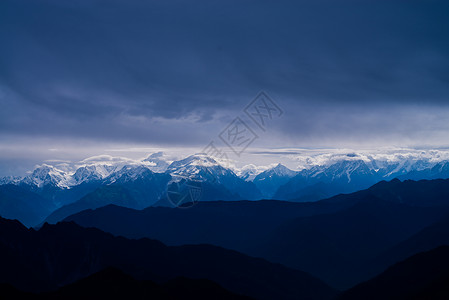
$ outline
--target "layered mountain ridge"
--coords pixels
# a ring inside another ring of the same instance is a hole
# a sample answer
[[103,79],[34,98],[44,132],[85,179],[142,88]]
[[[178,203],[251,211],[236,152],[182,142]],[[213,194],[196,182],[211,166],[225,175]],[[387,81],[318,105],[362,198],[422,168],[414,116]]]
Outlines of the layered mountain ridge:
[[[190,193],[188,188],[184,190],[179,197],[185,202],[226,200],[227,201],[272,199],[299,202],[317,201],[343,193],[350,193],[370,187],[380,181],[398,178],[402,180],[411,179],[415,180],[426,179],[449,178],[449,162],[445,157],[433,156],[422,157],[396,156],[392,159],[388,159],[350,153],[325,160],[310,161],[308,166],[296,172],[279,163],[268,167],[260,167],[250,165],[237,169],[203,153],[192,155],[180,160],[171,161],[163,152],[157,152],[139,161],[116,161],[112,160],[96,162],[88,159],[71,171],[65,171],[55,166],[45,164],[37,167],[33,172],[22,178],[10,176],[0,179],[0,186],[14,185],[19,193],[35,193],[32,198],[41,199],[38,206],[32,206],[35,210],[22,214],[10,204],[15,198],[9,193],[5,193],[0,205],[0,215],[17,218],[27,225],[38,225],[52,213],[64,217],[77,212],[74,208],[81,209],[97,208],[101,204],[114,204],[139,209],[151,206],[177,206],[182,204],[170,198],[170,188],[175,187],[177,194],[179,185],[189,186],[191,181],[198,185],[194,200],[190,194],[186,198],[182,193]],[[48,221],[56,222],[61,219],[51,217]],[[107,195],[106,199],[97,199],[100,195]],[[77,200],[82,202],[72,206]],[[56,212],[61,209],[67,213]],[[112,186],[109,190],[103,187]]]

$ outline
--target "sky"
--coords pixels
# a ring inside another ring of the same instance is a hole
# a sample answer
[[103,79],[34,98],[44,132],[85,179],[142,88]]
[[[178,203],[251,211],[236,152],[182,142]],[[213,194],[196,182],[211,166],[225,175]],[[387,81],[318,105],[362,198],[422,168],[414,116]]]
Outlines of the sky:
[[[151,1],[136,0],[118,1],[83,0],[75,1],[43,0],[1,0],[0,9],[0,175],[24,173],[36,164],[50,160],[73,161],[96,155],[113,154],[141,157],[151,152],[163,150],[185,154],[201,152],[211,141],[243,162],[260,161],[260,153],[271,151],[273,160],[281,149],[361,148],[368,149],[403,147],[419,149],[436,149],[449,147],[449,2],[445,0],[338,0],[256,1],[245,0]],[[238,120],[255,139],[234,152],[229,146],[229,131]],[[266,117],[251,115],[261,102],[258,96],[263,90],[269,98],[263,101],[278,109],[262,111]]]

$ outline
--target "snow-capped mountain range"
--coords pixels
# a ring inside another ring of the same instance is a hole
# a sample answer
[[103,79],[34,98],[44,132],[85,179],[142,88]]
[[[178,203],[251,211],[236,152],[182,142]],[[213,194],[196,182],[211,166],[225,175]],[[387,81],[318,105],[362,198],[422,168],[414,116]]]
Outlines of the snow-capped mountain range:
[[[17,177],[9,176],[0,179],[0,184],[28,185],[37,188],[52,186],[62,189],[70,189],[84,183],[97,182],[104,184],[111,184],[118,181],[122,182],[131,181],[143,176],[147,173],[162,173],[169,174],[173,180],[181,178],[192,178],[216,184],[229,184],[229,178],[239,178],[248,182],[253,182],[266,198],[292,199],[304,196],[299,190],[317,188],[323,184],[328,184],[338,185],[337,192],[348,192],[365,187],[382,180],[390,180],[394,178],[405,179],[424,179],[449,178],[449,159],[438,151],[421,153],[413,155],[407,154],[371,155],[355,153],[325,155],[296,159],[306,161],[301,170],[294,171],[281,164],[266,166],[247,165],[239,169],[232,169],[224,167],[215,159],[204,154],[196,154],[180,160],[171,161],[161,152],[153,153],[144,159],[127,163],[122,161],[95,161],[87,160],[70,172],[64,171],[54,166],[46,164],[37,167],[28,175],[24,177]],[[335,194],[332,192],[324,194]]]
[[199,182],[201,201],[223,200],[227,201],[271,199],[294,201],[315,201],[343,193],[349,193],[367,188],[382,180],[391,180],[395,178],[402,180],[411,179],[415,180],[426,179],[449,178],[449,159],[440,153],[412,155],[369,155],[350,152],[345,154],[338,154],[309,157],[294,157],[293,160],[302,162],[300,170],[292,170],[279,163],[266,166],[247,165],[239,169],[224,166],[221,161],[203,154],[196,154],[176,161],[161,153],[155,153],[142,160],[120,159],[102,156],[87,159],[79,163],[70,172],[56,166],[45,164],[37,167],[25,177],[17,177],[11,176],[0,179],[0,197],[2,188],[6,190],[17,190],[18,195],[28,195],[40,203],[39,208],[26,218],[8,211],[8,202],[20,201],[12,194],[0,201],[0,214],[12,214],[12,217],[23,218],[29,224],[37,224],[42,221],[57,222],[72,214],[85,209],[93,209],[110,204],[123,205],[136,209],[141,209],[151,206],[171,206],[169,194],[170,188]]
[[438,156],[415,157],[408,155],[398,155],[391,157],[377,157],[352,153],[328,156],[325,161],[317,162],[320,158],[308,159],[308,165],[303,166],[301,171],[294,171],[281,164],[272,165],[268,167],[264,166],[246,165],[239,169],[229,169],[224,167],[215,159],[204,154],[196,154],[180,160],[172,161],[165,159],[163,152],[157,152],[140,161],[134,161],[130,164],[110,162],[96,162],[79,166],[72,172],[63,171],[55,166],[45,164],[38,166],[28,175],[24,177],[8,176],[0,179],[0,184],[10,183],[15,184],[24,183],[40,187],[50,184],[63,188],[69,188],[85,182],[105,179],[109,177],[109,182],[113,182],[119,175],[124,176],[135,177],[144,170],[149,170],[156,173],[168,173],[174,176],[193,176],[206,169],[214,176],[236,175],[247,181],[260,181],[270,177],[283,177],[290,178],[301,173],[304,177],[315,178],[329,177],[334,179],[343,178],[350,182],[353,175],[365,174],[387,179],[398,177],[404,177],[411,172],[415,176],[420,172],[426,171],[427,176],[435,176],[446,171],[445,167],[449,161]]

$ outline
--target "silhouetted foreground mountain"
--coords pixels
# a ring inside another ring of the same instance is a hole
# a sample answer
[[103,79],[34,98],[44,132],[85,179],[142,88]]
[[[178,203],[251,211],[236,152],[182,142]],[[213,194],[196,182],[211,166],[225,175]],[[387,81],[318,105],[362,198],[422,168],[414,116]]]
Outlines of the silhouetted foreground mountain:
[[372,273],[367,273],[365,264],[378,255],[441,217],[445,212],[438,208],[425,208],[387,202],[376,198],[368,198],[348,209],[337,213],[296,219],[287,222],[267,235],[266,241],[250,254],[306,271],[340,288],[346,288],[372,276]]
[[418,253],[431,250],[442,245],[449,245],[449,216],[446,216],[435,223],[427,227],[389,249],[374,259],[370,267],[372,274],[382,270],[394,263],[405,259]]
[[411,205],[422,207],[449,207],[449,179],[421,180],[420,181],[406,180],[402,182],[398,179],[394,179],[388,182],[384,181],[379,182],[368,189],[353,193],[354,194],[336,196],[325,201],[329,202],[348,201],[346,200],[354,197],[359,198],[370,196],[374,196],[385,201]]
[[116,237],[93,228],[85,229],[73,223],[46,224],[39,230],[28,229],[17,221],[0,219],[0,282],[10,284],[21,290],[35,292],[48,291],[76,281],[108,267],[115,267],[139,280],[152,280],[159,284],[178,277],[186,277],[194,279],[208,279],[216,282],[231,292],[260,299],[330,299],[335,295],[335,291],[319,280],[312,277],[306,273],[268,262],[262,259],[252,258],[237,252],[218,247],[206,245],[168,247],[158,241],[147,239],[131,240],[121,237]]
[[37,294],[22,292],[9,285],[0,285],[0,299],[20,299],[29,300],[52,299],[128,299],[132,300],[145,299],[175,300],[176,299],[197,299],[238,300],[251,299],[250,297],[238,295],[230,292],[213,282],[205,279],[190,279],[183,277],[176,278],[162,284],[158,284],[152,281],[146,280],[137,280],[130,276],[115,268],[107,268],[101,271],[60,288],[56,291]]
[[256,244],[269,232],[286,221],[298,217],[319,215],[325,213],[330,213],[344,209],[347,205],[340,203],[297,203],[273,200],[265,200],[263,201],[214,201],[200,202],[187,209],[160,207],[150,207],[143,210],[137,210],[111,205],[93,210],[87,210],[71,216],[66,219],[87,227],[95,227],[114,234],[134,238],[149,237],[160,240],[169,245],[179,245],[197,243],[210,243],[228,248],[243,250]]
[[362,299],[366,300],[375,299],[381,299],[385,300],[392,299],[433,299],[449,299],[449,246],[442,246],[433,250],[415,255],[389,268],[384,272],[378,276],[366,282],[360,284],[342,294],[339,300],[357,300]]
[[[67,218],[85,227],[96,227],[114,234],[134,238],[146,237],[154,238],[171,245],[208,243],[243,252],[249,255],[260,257],[308,272],[339,288],[347,288],[384,270],[373,268],[369,265],[376,257],[430,225],[436,222],[449,213],[449,180],[416,181],[404,181],[394,180],[390,182],[381,182],[366,190],[346,195],[339,195],[332,198],[313,203],[293,203],[278,201],[201,202],[188,209],[178,209],[151,207],[140,211],[111,206],[85,211]],[[392,260],[385,267],[399,260]]]

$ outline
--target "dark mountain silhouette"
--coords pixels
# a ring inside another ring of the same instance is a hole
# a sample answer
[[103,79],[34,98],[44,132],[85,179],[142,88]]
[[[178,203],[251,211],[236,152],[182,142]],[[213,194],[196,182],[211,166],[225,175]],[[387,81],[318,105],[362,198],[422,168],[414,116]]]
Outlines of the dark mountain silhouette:
[[8,184],[0,185],[0,215],[12,219],[18,219],[27,226],[37,226],[43,222],[51,213],[62,206],[75,202],[84,196],[94,191],[101,186],[101,181],[91,181],[82,183],[69,189],[59,187],[52,183],[39,187],[33,184],[21,183],[17,185]]
[[376,274],[368,267],[368,263],[385,251],[439,220],[449,212],[449,180],[416,181],[404,181],[394,180],[390,182],[381,182],[366,190],[311,203],[296,203],[276,201],[201,202],[188,209],[177,209],[152,207],[139,211],[110,206],[78,213],[67,218],[87,227],[96,227],[111,233],[132,238],[148,237],[157,239],[171,245],[208,243],[239,251],[249,255],[261,257],[309,272],[332,285],[342,288],[349,287]]
[[241,296],[230,292],[213,282],[205,279],[190,279],[183,277],[172,279],[165,283],[160,284],[150,281],[139,281],[117,269],[113,268],[108,268],[97,273],[61,288],[57,291],[41,295],[41,298],[74,299],[101,299],[170,299],[242,299],[252,299],[245,296]]
[[380,270],[381,270],[394,263],[402,260],[415,254],[433,249],[443,245],[449,245],[449,214],[437,222],[423,229],[412,236],[389,249],[374,259],[370,266],[371,273],[375,273]]
[[5,299],[9,300],[22,299],[28,300],[29,299],[37,299],[38,296],[36,294],[24,292],[17,289],[13,286],[9,284],[6,284],[0,283],[0,299]]
[[195,203],[199,201],[214,201],[221,200],[232,201],[241,200],[242,198],[238,193],[234,193],[227,189],[223,184],[219,183],[213,179],[210,181],[194,181],[183,179],[178,182],[171,182],[167,187],[167,191],[173,192],[178,191],[177,185],[181,185],[185,183],[192,186],[198,187],[200,192],[198,195],[191,194],[188,190],[180,193],[178,196],[171,194],[169,196],[165,195],[158,201],[152,206],[157,207],[175,207],[185,205],[188,203]]
[[300,218],[286,222],[268,234],[265,241],[256,247],[252,255],[263,257],[271,261],[280,263],[309,272],[331,284],[340,288],[347,288],[357,283],[366,276],[361,265],[438,219],[449,211],[438,208],[425,208],[383,201],[377,197],[367,198],[348,209],[337,213]]
[[307,271],[340,288],[344,288],[382,272],[385,268],[418,252],[432,249],[440,245],[449,243],[449,219],[446,218],[434,226],[433,224],[449,213],[449,180],[424,180],[418,181],[393,179],[389,182],[382,181],[365,190],[346,195],[339,195],[316,203],[338,203],[355,206],[334,214],[301,218],[288,222],[276,229],[266,243],[258,248],[260,252],[251,254]]
[[362,283],[350,289],[342,294],[339,298],[341,300],[363,299],[368,300],[373,299],[383,299],[387,300],[392,299],[449,299],[449,246],[442,246],[433,250],[417,254],[405,260],[394,265],[381,274],[372,279]]
[[345,204],[339,203],[296,203],[273,200],[266,200],[262,201],[201,201],[188,209],[159,207],[150,207],[141,211],[111,205],[93,210],[87,210],[71,216],[66,219],[87,227],[96,227],[114,234],[134,238],[149,237],[160,240],[170,245],[209,243],[241,251],[250,249],[260,241],[269,232],[286,221],[297,217],[314,215],[338,211],[346,208]]
[[[373,195],[385,201],[400,203],[424,207],[449,207],[449,179],[422,180],[418,181],[406,180],[402,182],[398,179],[394,179],[389,182],[382,181],[374,185],[369,189],[353,194],[356,195]],[[341,197],[330,198],[331,201],[341,198]]]
[[319,280],[303,272],[295,270],[257,258],[253,258],[237,252],[210,245],[193,245],[169,247],[158,241],[147,239],[132,240],[121,237],[117,237],[94,228],[86,229],[75,224],[66,222],[55,225],[46,224],[39,230],[28,229],[17,221],[0,219],[0,282],[10,284],[23,291],[38,292],[48,291],[74,282],[108,267],[115,267],[139,280],[152,280],[159,284],[178,277],[186,277],[194,279],[208,279],[216,282],[226,289],[234,293],[250,296],[259,299],[331,299],[335,294],[334,290]]
[[213,282],[205,279],[190,279],[183,277],[179,277],[160,284],[147,280],[137,280],[131,276],[126,274],[118,269],[109,267],[94,274],[62,287],[55,291],[36,294],[22,292],[9,285],[0,285],[0,297],[3,299],[22,299],[29,300],[52,299],[142,299],[159,299],[164,300],[187,299],[219,299],[217,300],[233,299],[238,300],[251,299],[250,297],[238,295],[230,292]]

